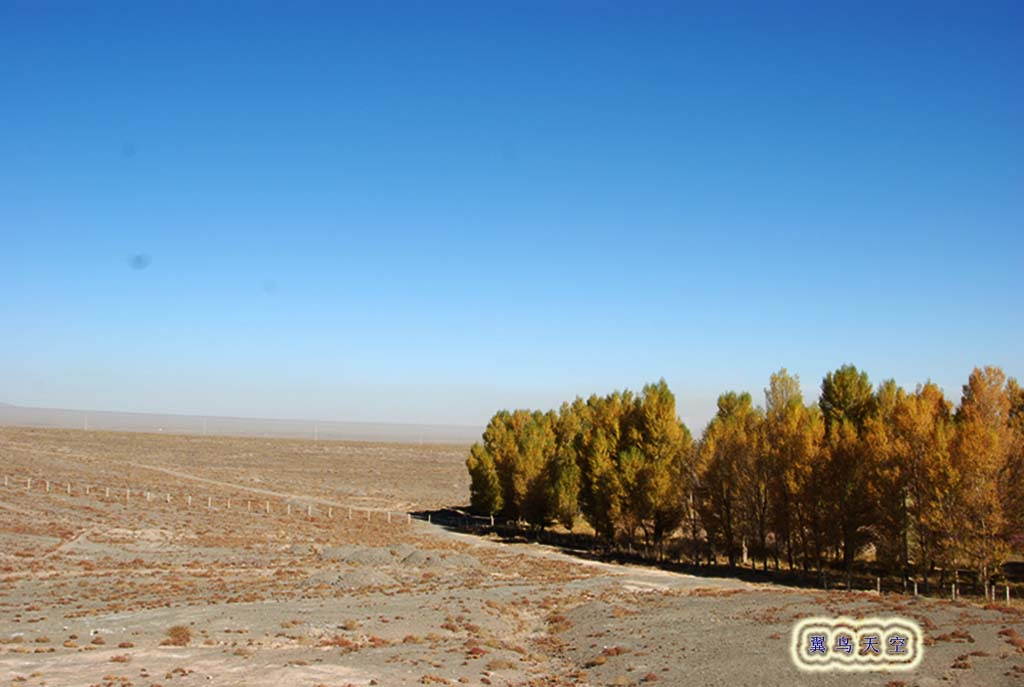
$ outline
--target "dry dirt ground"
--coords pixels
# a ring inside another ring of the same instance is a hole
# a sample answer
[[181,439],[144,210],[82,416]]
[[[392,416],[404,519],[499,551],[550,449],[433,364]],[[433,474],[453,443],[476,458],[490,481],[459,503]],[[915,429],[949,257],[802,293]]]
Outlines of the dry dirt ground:
[[[219,438],[0,428],[0,586],[0,685],[430,685],[880,685],[1024,685],[1024,609],[861,593],[819,592],[580,561],[539,545],[509,544],[451,532],[407,517],[405,512],[463,503],[468,491],[463,447]],[[918,620],[927,636],[923,663],[910,673],[803,673],[790,664],[788,641],[796,620],[815,615],[900,615]]]

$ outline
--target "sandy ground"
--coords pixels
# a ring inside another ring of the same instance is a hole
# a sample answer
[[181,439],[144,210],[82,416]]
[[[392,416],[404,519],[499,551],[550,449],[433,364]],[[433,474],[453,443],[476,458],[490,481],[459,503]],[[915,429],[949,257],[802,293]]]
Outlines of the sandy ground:
[[[1023,607],[981,606],[867,593],[817,592],[582,561],[543,546],[505,543],[453,532],[409,518],[405,512],[463,503],[468,491],[463,447],[215,438],[0,428],[0,527],[0,682],[13,685],[581,685],[1003,685],[1024,684]],[[791,665],[788,644],[794,622],[811,615],[897,615],[915,619],[927,634],[924,661],[915,671],[900,673],[803,673]],[[176,625],[187,628],[187,644],[172,645],[167,632]]]

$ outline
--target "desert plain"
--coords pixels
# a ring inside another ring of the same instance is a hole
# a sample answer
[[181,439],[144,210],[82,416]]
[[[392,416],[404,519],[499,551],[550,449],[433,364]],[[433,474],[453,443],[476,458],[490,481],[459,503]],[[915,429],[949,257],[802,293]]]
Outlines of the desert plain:
[[[876,685],[884,687],[951,685],[1024,685],[1024,605],[797,588],[592,561],[546,546],[460,532],[420,518],[419,514],[467,503],[466,446],[217,437],[2,427],[0,433],[0,685],[95,686],[282,685],[343,687],[347,685]],[[802,618],[818,616],[901,616],[915,620],[926,633],[923,660],[914,671],[802,673],[790,661],[791,628]]]

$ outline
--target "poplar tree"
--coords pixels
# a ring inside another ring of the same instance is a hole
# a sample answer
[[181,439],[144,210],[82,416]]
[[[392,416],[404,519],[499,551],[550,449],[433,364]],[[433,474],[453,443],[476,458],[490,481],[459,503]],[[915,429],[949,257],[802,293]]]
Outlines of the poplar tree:
[[826,460],[829,490],[829,532],[833,551],[841,550],[848,588],[852,583],[853,564],[859,549],[869,542],[873,511],[871,502],[864,497],[868,492],[868,481],[872,471],[869,462],[871,455],[864,440],[865,426],[875,409],[876,399],[867,375],[851,365],[845,365],[835,371],[827,373],[822,382],[819,402],[825,423],[824,456]]
[[999,480],[1005,477],[1012,450],[1011,401],[1004,388],[1005,374],[997,367],[986,367],[982,369],[975,368],[963,388],[963,395],[956,413],[956,431],[953,450],[953,461],[958,480],[956,490],[960,505],[960,517],[950,524],[955,535],[956,553],[962,554],[977,569],[980,584],[988,584],[991,571],[1004,562],[1009,550],[1005,536],[1008,524]]
[[470,454],[466,462],[471,481],[470,492],[471,508],[474,512],[491,515],[495,514],[502,510],[503,504],[502,494],[493,457],[483,444],[475,443],[470,450]]
[[811,529],[814,501],[810,492],[823,427],[817,407],[809,408],[804,405],[799,379],[782,368],[771,376],[768,387],[764,391],[766,400],[764,431],[765,450],[770,476],[770,520],[775,542],[774,553],[777,568],[779,564],[780,545],[784,550],[789,566],[793,567],[795,550],[799,545],[806,565],[809,554],[809,544],[806,535]]
[[916,567],[923,579],[925,593],[931,588],[929,574],[934,564],[943,553],[951,518],[955,516],[954,475],[950,454],[950,443],[952,432],[952,405],[934,383],[929,382],[917,388],[913,394],[905,395],[898,400],[893,416],[895,443],[894,453],[904,469],[907,498],[907,515],[909,519]]
[[629,390],[623,393],[617,391],[603,398],[596,395],[590,396],[583,410],[583,428],[579,438],[580,497],[579,502],[581,513],[599,536],[607,542],[614,542],[617,526],[621,523],[624,494],[619,465],[620,453],[630,420],[628,411],[633,406],[633,398]]
[[578,398],[572,404],[563,403],[554,421],[554,455],[549,463],[546,481],[549,487],[548,496],[552,517],[568,529],[572,529],[579,514],[580,484],[579,446],[585,414],[584,402]]
[[743,483],[753,455],[757,449],[759,416],[753,407],[749,393],[727,392],[718,397],[718,412],[708,425],[700,448],[704,470],[702,482],[705,490],[702,514],[710,543],[726,554],[730,566],[734,566],[739,534],[742,530],[743,500]]

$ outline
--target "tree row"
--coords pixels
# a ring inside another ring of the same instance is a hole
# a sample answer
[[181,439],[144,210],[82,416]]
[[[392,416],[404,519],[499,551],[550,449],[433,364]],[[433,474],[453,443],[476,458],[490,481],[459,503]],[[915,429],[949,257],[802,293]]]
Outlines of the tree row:
[[849,364],[825,375],[817,402],[805,403],[798,379],[783,369],[771,376],[762,407],[754,404],[750,393],[726,392],[719,397],[717,413],[696,442],[676,414],[675,398],[664,380],[645,386],[639,394],[625,391],[566,402],[556,411],[501,411],[494,415],[466,461],[471,479],[471,507],[477,512],[504,516],[539,529],[558,523],[572,530],[585,522],[605,545],[641,547],[652,556],[734,564],[749,554],[763,565],[817,571],[838,567],[850,577],[859,561],[869,561],[888,572],[923,578],[926,588],[936,573],[943,577],[970,568],[986,584],[1014,550],[1024,550],[1024,390],[995,367],[973,370],[956,409],[933,382],[908,391],[887,380],[874,388],[867,375]]

